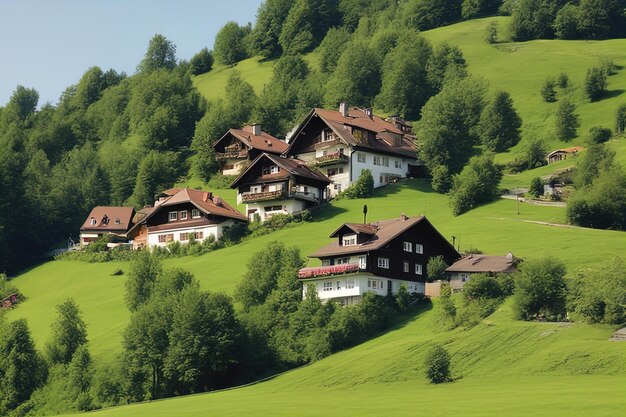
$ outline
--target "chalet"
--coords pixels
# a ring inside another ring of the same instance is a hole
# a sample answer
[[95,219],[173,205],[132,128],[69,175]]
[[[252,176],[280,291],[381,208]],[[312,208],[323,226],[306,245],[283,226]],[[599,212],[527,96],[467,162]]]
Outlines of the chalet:
[[104,235],[110,235],[123,238],[133,224],[132,222],[135,211],[133,207],[98,206],[93,208],[80,229],[80,245],[85,246],[103,236]]
[[579,152],[585,148],[577,146],[575,147],[567,148],[554,150],[548,154],[547,159],[549,164],[563,160],[567,159],[569,157],[576,156]]
[[136,216],[137,222],[126,234],[133,242],[133,248],[138,249],[144,247],[166,246],[170,242],[178,241],[186,244],[192,238],[200,242],[211,235],[218,240],[223,234],[225,229],[232,226],[236,222],[246,222],[246,217],[226,203],[224,200],[210,192],[186,188],[168,190],[158,196],[154,206],[140,210]]
[[428,275],[425,268],[430,258],[441,255],[449,265],[460,257],[457,251],[434,227],[424,216],[410,218],[402,214],[400,217],[367,224],[345,223],[330,235],[336,241],[308,256],[321,259],[322,267],[303,268],[299,270],[299,280],[304,284],[305,290],[309,283],[315,285],[319,296],[323,300],[332,299],[345,305],[358,303],[365,292],[371,291],[379,295],[396,294],[403,282],[410,292],[423,294]]
[[465,282],[469,281],[472,275],[477,274],[485,274],[494,275],[500,273],[511,273],[516,271],[516,261],[511,252],[504,256],[495,256],[476,254],[471,254],[460,259],[445,270],[446,274],[449,280],[453,292],[461,292]]
[[255,124],[250,126],[245,126],[240,129],[231,129],[222,136],[213,146],[217,158],[222,164],[221,171],[223,175],[238,175],[244,169],[256,158],[263,152],[270,154],[280,155],[287,149],[288,145],[283,141],[261,130],[261,125]]
[[416,158],[415,137],[410,134],[411,126],[397,116],[385,120],[373,114],[371,109],[349,109],[347,103],[341,103],[338,111],[314,108],[302,123],[294,129],[289,141],[289,146],[283,156],[298,158],[319,169],[332,180],[330,198],[344,190],[359,178],[363,169],[369,169],[373,175],[375,187],[379,187],[395,180],[416,173],[420,164]]
[[254,220],[257,215],[262,222],[276,214],[292,214],[323,203],[327,200],[327,187],[331,181],[322,174],[312,169],[305,163],[297,159],[281,157],[267,153],[263,153],[256,158],[247,169],[236,178],[230,187],[238,190],[237,198],[238,204],[246,203],[248,220]]

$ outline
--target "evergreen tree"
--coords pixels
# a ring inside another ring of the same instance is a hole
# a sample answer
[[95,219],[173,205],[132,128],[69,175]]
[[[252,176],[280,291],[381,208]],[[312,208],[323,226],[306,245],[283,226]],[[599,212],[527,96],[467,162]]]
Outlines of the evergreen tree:
[[596,101],[606,94],[607,86],[607,75],[605,71],[600,68],[595,67],[588,70],[587,71],[585,79],[585,92],[587,96],[592,102]]
[[544,101],[549,103],[557,101],[555,87],[556,83],[552,77],[547,77],[544,81],[544,83],[541,90],[541,94]]
[[148,49],[144,57],[136,69],[140,72],[151,72],[160,69],[172,70],[176,65],[176,46],[162,35],[157,34],[149,41]]
[[560,102],[556,115],[556,133],[559,140],[565,141],[569,141],[577,136],[577,129],[580,125],[579,117],[575,112],[575,105],[566,99],[565,99]]
[[544,192],[544,184],[543,180],[539,177],[534,177],[531,181],[528,193],[532,197],[537,198],[543,196]]
[[81,345],[74,353],[67,369],[67,382],[68,394],[74,402],[76,408],[81,411],[85,411],[93,409],[93,402],[90,393],[93,377],[93,370],[91,357],[86,345]]
[[579,159],[577,164],[577,168],[574,179],[577,188],[582,188],[591,185],[599,175],[601,171],[607,170],[614,166],[616,154],[613,150],[602,144],[593,144],[588,147],[586,151]]
[[489,150],[495,152],[502,152],[515,145],[520,141],[520,130],[522,122],[513,105],[513,101],[508,92],[502,91],[498,91],[492,101],[483,110],[478,127],[483,145]]
[[46,346],[49,359],[53,363],[69,364],[78,349],[87,343],[87,335],[86,326],[81,316],[80,310],[74,300],[70,298],[64,302],[57,306],[58,316],[56,320],[52,325],[52,339]]
[[620,104],[617,109],[615,119],[615,131],[618,135],[623,134],[626,132],[626,104]]
[[547,164],[546,160],[547,150],[546,144],[543,140],[539,139],[531,139],[526,142],[526,146],[524,150],[524,154],[523,161],[526,169],[530,170]]

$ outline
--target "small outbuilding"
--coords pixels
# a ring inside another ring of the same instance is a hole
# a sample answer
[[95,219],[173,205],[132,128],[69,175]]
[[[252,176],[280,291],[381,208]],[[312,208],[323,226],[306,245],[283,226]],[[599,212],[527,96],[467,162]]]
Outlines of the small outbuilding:
[[567,159],[567,158],[575,156],[585,148],[579,146],[554,150],[547,155],[547,160],[549,164]]

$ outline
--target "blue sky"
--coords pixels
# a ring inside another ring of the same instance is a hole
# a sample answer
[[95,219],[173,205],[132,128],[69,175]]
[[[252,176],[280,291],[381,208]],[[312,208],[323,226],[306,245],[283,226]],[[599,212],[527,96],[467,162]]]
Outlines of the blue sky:
[[40,105],[48,101],[56,104],[60,95],[66,87],[77,82],[85,71],[92,66],[98,66],[105,71],[110,68],[132,74],[145,52],[150,39],[155,33],[160,33],[177,46],[177,58],[189,59],[203,47],[212,47],[216,33],[230,19],[242,24],[253,22],[261,0],[207,0],[203,1],[181,0],[174,1],[152,0],[101,0],[97,2],[90,0],[0,0],[0,106],[4,106],[18,84],[37,89],[40,95]]

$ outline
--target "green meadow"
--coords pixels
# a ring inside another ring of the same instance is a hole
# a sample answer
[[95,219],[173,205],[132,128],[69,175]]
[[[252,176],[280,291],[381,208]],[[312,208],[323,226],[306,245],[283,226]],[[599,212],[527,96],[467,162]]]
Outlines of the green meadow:
[[[622,344],[608,341],[613,329],[603,326],[512,321],[509,301],[496,312],[474,328],[445,331],[439,324],[437,303],[407,316],[404,323],[375,339],[259,384],[223,391],[107,409],[93,414],[101,417],[148,416],[212,417],[225,416],[308,416],[331,415],[354,416],[474,416],[478,417],[575,416],[618,416],[626,414],[625,377],[626,350]],[[433,342],[443,343],[451,355],[454,382],[440,385],[429,385],[424,375],[424,355]]]
[[[535,257],[550,255],[564,259],[571,274],[582,268],[592,268],[623,254],[626,243],[626,233],[550,225],[564,223],[565,209],[524,204],[517,205],[516,201],[500,200],[454,218],[449,210],[447,197],[433,192],[425,181],[409,180],[377,190],[375,197],[365,200],[343,200],[332,203],[316,211],[312,222],[297,225],[198,257],[187,257],[164,260],[165,267],[181,267],[192,272],[205,290],[220,291],[231,294],[244,273],[254,253],[263,249],[270,241],[279,240],[288,245],[298,246],[304,256],[330,242],[329,235],[341,222],[362,222],[362,204],[368,204],[368,222],[393,217],[405,213],[410,216],[425,214],[444,236],[451,240],[454,235],[461,249],[476,248],[491,254],[504,254],[510,251],[521,257]],[[128,263],[117,262],[93,264],[76,261],[53,261],[38,266],[18,277],[14,282],[28,299],[18,307],[8,312],[9,319],[27,318],[38,348],[42,348],[50,335],[50,325],[55,315],[55,306],[72,296],[80,306],[88,327],[91,352],[96,361],[111,361],[121,348],[121,335],[129,319],[123,295],[125,276],[110,275],[118,268],[128,272]],[[228,190],[217,190],[218,195],[228,195]],[[309,265],[316,265],[318,260],[309,260]]]

